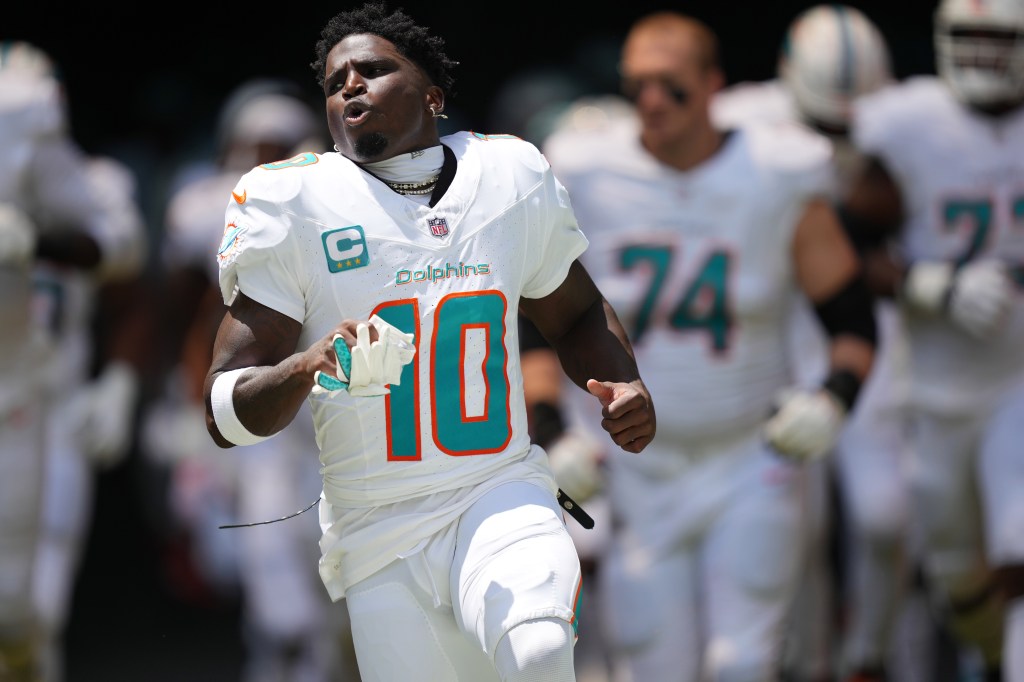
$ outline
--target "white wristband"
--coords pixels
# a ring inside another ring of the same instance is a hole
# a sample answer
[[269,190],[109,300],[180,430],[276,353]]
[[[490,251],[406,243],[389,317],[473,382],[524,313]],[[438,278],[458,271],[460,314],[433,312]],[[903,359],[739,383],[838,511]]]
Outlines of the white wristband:
[[235,384],[241,374],[250,368],[246,367],[228,371],[219,375],[212,386],[211,395],[211,406],[214,420],[221,435],[227,440],[236,445],[252,445],[266,440],[271,436],[261,436],[251,433],[240,421],[234,409],[233,402],[233,392]]

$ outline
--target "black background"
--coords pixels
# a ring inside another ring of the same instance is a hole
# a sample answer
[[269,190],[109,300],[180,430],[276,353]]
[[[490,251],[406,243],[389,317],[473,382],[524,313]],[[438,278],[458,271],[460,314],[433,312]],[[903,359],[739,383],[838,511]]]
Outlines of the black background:
[[[234,2],[105,4],[19,1],[5,5],[0,22],[0,39],[26,39],[45,49],[57,62],[68,94],[73,133],[87,151],[112,155],[131,165],[139,177],[141,197],[154,234],[158,235],[168,179],[182,163],[211,154],[218,109],[232,88],[254,77],[286,77],[303,85],[316,102],[319,96],[309,65],[321,25],[348,4],[302,2],[254,3]],[[236,680],[242,655],[237,602],[211,599],[200,590],[188,594],[188,576],[166,527],[161,476],[141,463],[137,451],[126,463],[99,476],[96,511],[68,632],[68,682]],[[786,25],[811,1],[706,1],[672,4],[630,1],[577,4],[537,1],[473,5],[441,1],[400,3],[412,16],[446,38],[450,55],[462,63],[456,73],[458,95],[448,103],[455,125],[484,132],[510,132],[491,128],[497,119],[496,96],[512,77],[541,69],[571,69],[591,92],[614,89],[614,54],[631,21],[647,11],[672,7],[705,20],[720,36],[724,68],[729,82],[772,77],[776,56]],[[931,19],[936,4],[930,0],[850,2],[873,18],[889,42],[897,76],[934,72]]]

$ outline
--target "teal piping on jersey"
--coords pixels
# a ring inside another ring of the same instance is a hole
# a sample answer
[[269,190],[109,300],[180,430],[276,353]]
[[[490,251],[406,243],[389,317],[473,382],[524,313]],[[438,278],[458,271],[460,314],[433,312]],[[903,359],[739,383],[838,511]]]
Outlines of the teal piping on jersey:
[[582,602],[582,574],[578,581],[573,602],[573,616],[570,623],[572,626],[574,632],[574,636],[578,637],[578,625]]
[[838,4],[833,6],[839,25],[842,45],[839,88],[845,92],[852,92],[855,84],[854,63],[855,63],[854,44],[848,16],[844,7]]

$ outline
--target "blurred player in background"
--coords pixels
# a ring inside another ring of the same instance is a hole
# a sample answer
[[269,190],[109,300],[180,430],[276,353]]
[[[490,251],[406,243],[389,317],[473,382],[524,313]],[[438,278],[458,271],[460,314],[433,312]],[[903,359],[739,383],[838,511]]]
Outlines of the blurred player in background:
[[[613,537],[600,567],[604,621],[623,680],[772,680],[777,672],[786,620],[803,566],[804,464],[829,451],[872,365],[875,328],[870,298],[860,279],[859,262],[828,201],[832,189],[831,146],[825,138],[790,122],[720,130],[712,123],[709,104],[723,83],[715,36],[702,22],[664,11],[636,21],[623,46],[620,69],[623,92],[635,104],[634,116],[613,116],[596,129],[555,131],[545,142],[544,153],[567,188],[591,246],[583,258],[629,332],[641,368],[655,393],[670,406],[658,436],[643,459],[609,453],[607,477]],[[796,387],[786,343],[790,305],[797,294],[808,296],[829,334],[829,373],[815,386]]]
[[357,680],[344,606],[332,606],[311,564],[316,560],[319,529],[312,513],[279,523],[236,529],[219,529],[222,524],[277,520],[318,500],[321,486],[317,448],[307,410],[277,438],[242,451],[225,452],[210,441],[205,425],[201,385],[210,365],[214,336],[226,309],[219,294],[215,253],[224,231],[224,203],[242,175],[257,165],[283,160],[305,150],[320,151],[326,144],[326,132],[297,85],[274,79],[258,79],[241,84],[222,105],[219,123],[217,168],[186,183],[169,199],[161,258],[166,277],[167,355],[171,363],[164,394],[145,419],[147,452],[171,467],[171,506],[187,529],[192,561],[209,588],[224,596],[240,587],[243,606],[243,638],[246,648],[244,682],[321,682],[334,679]]
[[852,140],[871,160],[847,194],[847,210],[862,242],[870,245],[868,274],[874,288],[898,302],[912,352],[910,369],[913,447],[912,487],[916,504],[915,523],[922,525],[923,565],[939,609],[955,636],[981,652],[990,679],[1024,680],[1024,459],[1021,455],[1024,427],[1024,306],[1020,290],[1024,239],[1024,0],[942,0],[935,15],[934,32],[938,76],[915,77],[863,99],[855,109]]
[[[891,301],[879,300],[874,305],[879,327],[879,350],[875,365],[856,408],[840,436],[834,455],[815,466],[812,501],[815,511],[809,520],[810,570],[794,618],[795,649],[790,664],[803,680],[827,680],[837,672],[846,680],[883,680],[891,651],[891,637],[907,575],[905,549],[908,532],[906,476],[905,346],[896,310]],[[797,16],[788,29],[779,59],[778,77],[770,81],[738,84],[717,95],[712,107],[716,123],[724,128],[756,121],[801,122],[829,137],[834,147],[834,167],[837,180],[833,202],[838,206],[864,161],[848,138],[853,101],[892,82],[889,50],[880,31],[863,12],[846,5],[816,5]],[[802,384],[818,384],[828,372],[827,337],[808,305],[797,301],[791,331],[793,363]],[[831,529],[836,528],[847,564],[840,569],[846,584],[841,585],[841,649],[839,670],[834,670],[831,631],[835,621],[832,590],[833,570],[828,561]],[[829,519],[830,475],[835,475],[842,509],[842,526]]]
[[0,496],[0,678],[14,682],[62,679],[62,638],[91,509],[92,461],[109,465],[125,454],[130,444],[138,380],[131,362],[111,359],[93,380],[92,317],[99,285],[136,274],[144,258],[146,245],[139,210],[134,202],[132,178],[122,166],[108,159],[89,160],[70,137],[63,89],[49,55],[33,45],[17,40],[0,43],[0,200],[3,204],[0,245],[4,318],[1,325],[4,366],[0,391],[2,409]]

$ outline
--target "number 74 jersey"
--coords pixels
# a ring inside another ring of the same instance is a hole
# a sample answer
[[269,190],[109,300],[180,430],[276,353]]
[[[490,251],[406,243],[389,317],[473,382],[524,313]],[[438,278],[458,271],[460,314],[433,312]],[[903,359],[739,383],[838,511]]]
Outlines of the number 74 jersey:
[[756,124],[732,131],[714,156],[686,173],[660,164],[642,148],[634,119],[613,121],[597,134],[570,130],[553,133],[546,141],[543,151],[570,194],[576,214],[591,243],[583,261],[631,335],[642,376],[657,404],[672,406],[671,419],[660,419],[658,438],[683,443],[726,435],[759,424],[768,414],[777,391],[791,382],[785,342],[789,306],[796,288],[791,259],[793,230],[810,198],[825,196],[832,188],[831,144],[823,137],[789,123]]
[[316,396],[309,397],[321,456],[325,501],[331,508],[325,536],[321,572],[333,596],[454,519],[473,500],[465,496],[510,479],[534,480],[555,490],[543,452],[530,447],[518,351],[518,309],[520,297],[539,298],[551,293],[564,279],[571,264],[587,246],[565,193],[536,147],[517,138],[460,133],[441,139],[458,158],[456,177],[433,209],[401,196],[339,154],[303,154],[282,163],[262,165],[242,177],[228,202],[226,231],[218,255],[222,293],[229,303],[237,291],[302,323],[300,349],[327,335],[344,319],[367,320],[374,313],[415,338],[416,354],[386,397]]

